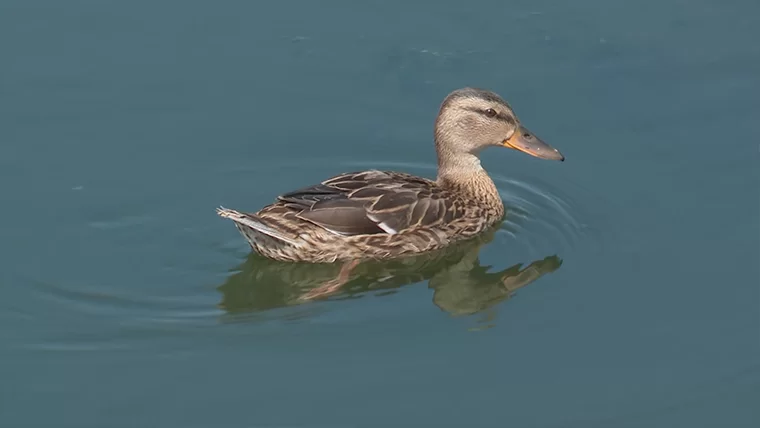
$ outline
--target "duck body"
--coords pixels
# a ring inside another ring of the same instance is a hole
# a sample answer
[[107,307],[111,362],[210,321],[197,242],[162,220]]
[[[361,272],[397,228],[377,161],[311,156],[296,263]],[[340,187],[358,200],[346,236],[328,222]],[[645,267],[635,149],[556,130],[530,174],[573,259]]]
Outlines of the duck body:
[[369,259],[383,260],[408,256],[442,249],[453,243],[475,237],[503,219],[505,210],[496,186],[481,165],[478,152],[489,146],[500,146],[516,149],[540,158],[556,160],[565,160],[560,153],[536,137],[520,124],[510,106],[496,94],[484,90],[465,88],[450,93],[444,100],[435,122],[435,145],[438,158],[438,177],[432,180],[401,172],[373,170],[343,173],[312,186],[280,195],[275,202],[254,213],[249,213],[223,208],[216,210],[220,216],[232,220],[253,250],[265,257],[279,261],[320,263],[345,262]]
[[370,170],[340,174],[317,185],[280,195],[274,203],[253,214],[248,214],[221,208],[218,214],[233,220],[254,251],[268,258],[285,261],[321,263],[365,259],[384,259],[407,256],[441,249],[452,243],[474,237],[504,218],[504,208],[495,186],[486,174],[475,178],[473,184],[483,191],[471,196],[466,189],[400,172]]

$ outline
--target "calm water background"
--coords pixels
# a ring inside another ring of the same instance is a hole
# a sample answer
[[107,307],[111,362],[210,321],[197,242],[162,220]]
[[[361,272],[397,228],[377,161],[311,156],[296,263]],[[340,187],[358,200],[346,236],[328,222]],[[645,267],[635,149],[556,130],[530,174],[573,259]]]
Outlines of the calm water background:
[[[584,0],[579,2],[521,1],[443,2],[154,2],[5,0],[0,7],[0,189],[4,203],[0,215],[0,425],[11,427],[350,427],[424,426],[543,427],[749,427],[758,423],[760,394],[759,200],[760,56],[757,2]],[[384,292],[370,291],[304,305],[289,305],[276,286],[256,296],[268,283],[234,280],[238,272],[258,266],[234,227],[213,213],[218,204],[253,211],[281,193],[347,170],[387,167],[433,177],[432,123],[440,101],[452,89],[468,85],[490,88],[507,98],[527,126],[566,155],[566,163],[545,162],[511,151],[490,149],[483,160],[513,211],[508,224],[480,254],[480,264],[494,271],[556,255],[563,265],[483,311],[459,316],[442,306],[424,280]]]

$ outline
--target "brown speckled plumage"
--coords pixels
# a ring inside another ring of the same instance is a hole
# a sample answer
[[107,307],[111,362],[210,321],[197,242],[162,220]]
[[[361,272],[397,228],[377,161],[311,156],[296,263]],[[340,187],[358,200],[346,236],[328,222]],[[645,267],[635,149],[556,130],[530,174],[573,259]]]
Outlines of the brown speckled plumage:
[[506,102],[491,92],[467,88],[450,93],[442,104],[435,125],[435,137],[439,168],[436,181],[399,172],[372,170],[340,174],[316,185],[280,195],[275,202],[252,214],[223,208],[218,209],[218,215],[233,220],[254,251],[274,260],[318,263],[367,259],[389,259],[441,249],[450,244],[478,235],[504,217],[504,208],[496,186],[480,165],[478,154],[481,149],[496,145],[516,148],[540,157],[547,157],[517,146],[525,142],[519,137],[528,135]]

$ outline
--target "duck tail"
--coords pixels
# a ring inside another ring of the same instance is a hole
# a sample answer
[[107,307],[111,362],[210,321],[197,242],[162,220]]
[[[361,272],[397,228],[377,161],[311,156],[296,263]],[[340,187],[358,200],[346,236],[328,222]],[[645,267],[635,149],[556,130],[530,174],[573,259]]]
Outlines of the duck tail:
[[263,234],[282,241],[292,245],[298,245],[299,243],[295,237],[289,236],[284,233],[273,228],[265,224],[262,219],[254,214],[244,213],[234,210],[225,208],[220,206],[216,211],[219,216],[229,219],[240,225],[245,226]]

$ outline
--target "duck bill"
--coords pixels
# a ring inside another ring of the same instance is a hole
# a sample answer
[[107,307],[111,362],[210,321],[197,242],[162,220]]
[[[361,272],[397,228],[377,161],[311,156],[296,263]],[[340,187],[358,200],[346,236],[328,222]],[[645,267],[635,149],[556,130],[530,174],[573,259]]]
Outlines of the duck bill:
[[524,126],[520,125],[510,138],[503,141],[503,146],[520,151],[541,159],[564,161],[564,156],[556,149],[547,144],[537,137]]

